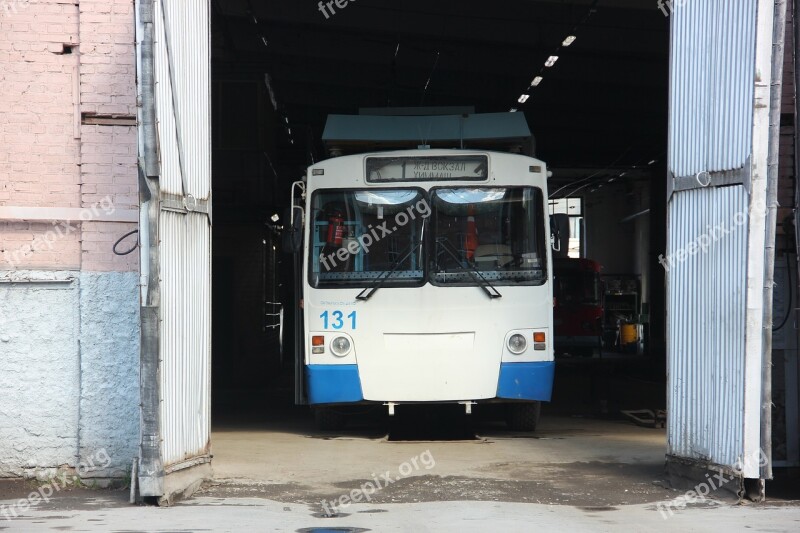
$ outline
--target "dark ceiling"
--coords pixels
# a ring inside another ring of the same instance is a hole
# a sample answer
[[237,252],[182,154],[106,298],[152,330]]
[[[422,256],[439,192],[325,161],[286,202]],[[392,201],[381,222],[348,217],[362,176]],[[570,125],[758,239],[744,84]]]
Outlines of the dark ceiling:
[[[478,112],[507,111],[514,106],[524,112],[538,143],[537,155],[551,166],[576,176],[588,169],[624,169],[661,159],[666,149],[668,58],[668,20],[652,0],[583,0],[405,1],[353,0],[326,19],[315,0],[212,0],[213,16],[212,40],[214,80],[252,80],[262,83],[268,73],[280,117],[288,117],[294,143],[290,143],[287,129],[282,129],[276,140],[279,159],[305,162],[311,150],[318,160],[322,150],[320,139],[328,113],[356,114],[361,107],[406,106],[474,106]],[[538,73],[544,77],[542,84],[530,90],[531,97],[524,106],[516,102]],[[552,68],[543,68],[544,61],[555,52],[560,58]],[[558,49],[563,40],[571,33],[578,38],[570,47]]]

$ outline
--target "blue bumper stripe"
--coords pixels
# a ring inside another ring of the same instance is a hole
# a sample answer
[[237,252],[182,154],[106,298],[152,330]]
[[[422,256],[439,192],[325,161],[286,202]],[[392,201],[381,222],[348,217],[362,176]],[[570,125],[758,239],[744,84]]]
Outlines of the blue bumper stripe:
[[356,402],[363,400],[363,395],[357,365],[306,365],[306,378],[309,404],[322,404]]
[[501,364],[497,393],[497,398],[528,400],[550,401],[552,393],[555,363],[551,362],[509,363]]

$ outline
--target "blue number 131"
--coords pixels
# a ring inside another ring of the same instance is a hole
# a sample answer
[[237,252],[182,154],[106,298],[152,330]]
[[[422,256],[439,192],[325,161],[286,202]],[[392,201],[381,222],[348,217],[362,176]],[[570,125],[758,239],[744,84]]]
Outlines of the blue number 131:
[[[331,329],[339,330],[343,328],[345,323],[344,320],[344,315],[342,311],[336,310],[331,313],[328,311],[323,312],[320,316],[323,321],[323,329]],[[357,312],[353,310],[346,318],[350,320],[351,329],[356,329],[357,325]]]

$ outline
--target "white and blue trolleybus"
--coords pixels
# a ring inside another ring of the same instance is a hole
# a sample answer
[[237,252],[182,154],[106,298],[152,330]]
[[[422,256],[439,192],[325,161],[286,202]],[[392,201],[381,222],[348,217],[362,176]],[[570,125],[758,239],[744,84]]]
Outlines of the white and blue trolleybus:
[[505,403],[510,427],[519,430],[535,430],[541,402],[551,398],[554,371],[553,348],[553,305],[546,163],[518,154],[466,150],[425,149],[342,156],[311,165],[304,180],[294,184],[290,231],[295,233],[303,334],[297,334],[300,378],[304,401],[316,408],[319,423],[330,430],[341,424],[341,406],[368,402],[387,406],[390,415],[402,404],[459,403],[469,414],[476,403]]

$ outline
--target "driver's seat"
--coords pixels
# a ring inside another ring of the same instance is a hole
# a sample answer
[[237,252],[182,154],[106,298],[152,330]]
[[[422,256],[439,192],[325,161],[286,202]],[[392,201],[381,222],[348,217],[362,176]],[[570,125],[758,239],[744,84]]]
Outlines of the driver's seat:
[[474,258],[476,267],[480,270],[496,270],[507,266],[514,261],[510,246],[501,244],[484,244],[477,247],[475,251]]

